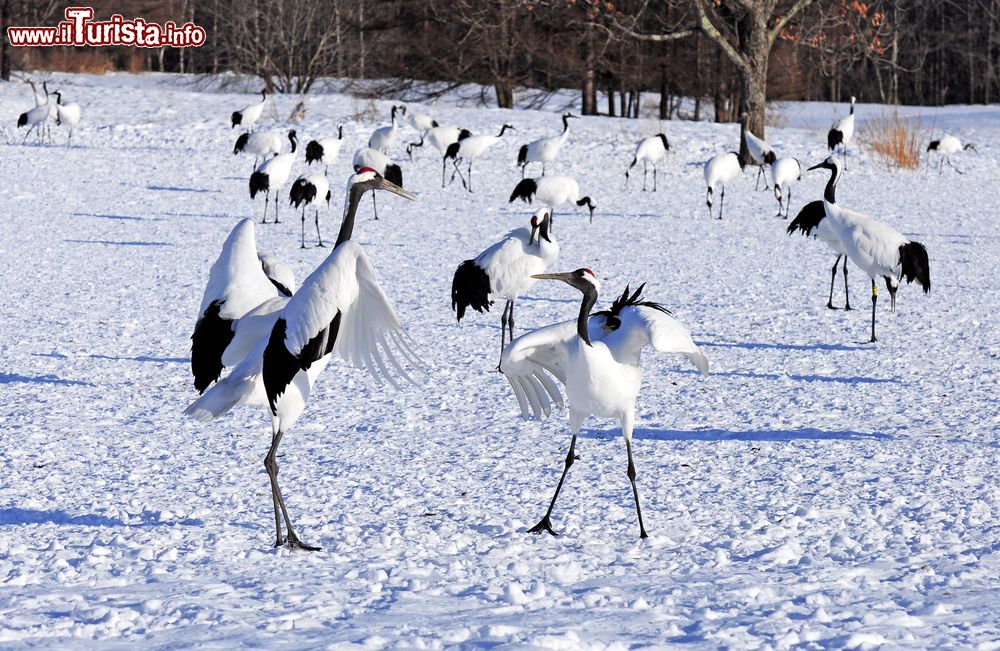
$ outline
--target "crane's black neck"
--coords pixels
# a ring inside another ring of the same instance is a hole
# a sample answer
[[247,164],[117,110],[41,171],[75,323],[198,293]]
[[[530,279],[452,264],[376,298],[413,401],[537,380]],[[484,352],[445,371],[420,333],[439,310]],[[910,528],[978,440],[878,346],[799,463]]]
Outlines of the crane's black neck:
[[335,246],[335,248],[345,242],[352,238],[355,221],[355,217],[359,203],[366,190],[363,186],[357,184],[352,186],[349,191],[342,223]]
[[297,138],[295,132],[290,132],[288,136],[291,146],[291,153],[295,153],[297,145]]
[[342,125],[338,125],[338,139],[342,140],[343,138],[343,127]]
[[853,115],[855,110],[855,104],[852,100],[850,107],[850,115]]
[[542,221],[539,228],[539,245],[541,245],[541,240],[543,239],[551,243],[549,236],[549,219],[545,217]]
[[830,167],[831,175],[825,188],[824,194],[824,198],[827,203],[832,204],[836,204],[835,191],[839,175],[839,170],[836,166]]
[[598,297],[598,292],[592,285],[580,290],[584,293],[577,325],[577,331],[578,335],[588,346],[592,346],[589,335],[588,323],[591,311]]
[[262,98],[262,103],[266,101],[266,90],[262,90],[261,92]]
[[568,121],[569,117],[568,115],[563,115],[562,119],[564,126],[563,133],[567,132],[568,131],[569,123]]
[[61,105],[61,91],[57,91],[53,94],[55,94],[57,100],[57,104]]
[[506,124],[504,124],[501,129],[497,137],[502,137],[505,132],[510,126]]
[[665,151],[669,151],[670,149],[669,143],[665,135],[666,134],[661,133],[657,136],[662,140],[663,146]]

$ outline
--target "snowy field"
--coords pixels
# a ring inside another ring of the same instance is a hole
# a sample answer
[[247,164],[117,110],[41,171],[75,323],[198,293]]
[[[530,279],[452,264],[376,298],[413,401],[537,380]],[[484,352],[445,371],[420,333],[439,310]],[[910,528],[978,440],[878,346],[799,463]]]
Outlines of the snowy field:
[[[551,171],[574,174],[599,206],[591,226],[584,211],[556,212],[555,234],[563,253],[553,272],[590,266],[604,286],[599,308],[630,282],[675,311],[711,360],[712,374],[704,379],[681,357],[647,353],[634,446],[649,540],[639,541],[618,423],[591,418],[553,519],[559,538],[525,533],[544,513],[570,439],[565,414],[543,422],[523,421],[507,382],[495,371],[501,306],[456,325],[448,294],[455,267],[530,218],[531,208],[506,202],[520,175],[514,162],[519,144],[559,129],[557,113],[438,105],[427,109],[440,121],[494,134],[505,121],[518,128],[474,167],[476,194],[440,186],[440,159],[427,148],[403,166],[405,185],[420,196],[414,204],[383,194],[377,222],[364,202],[356,231],[430,370],[425,385],[395,390],[338,361],[327,367],[300,422],[284,437],[281,482],[299,533],[324,550],[311,554],[274,548],[269,488],[262,463],[271,427],[263,410],[244,407],[208,425],[181,416],[193,397],[189,342],[209,267],[234,222],[263,210],[246,192],[251,159],[233,156],[229,114],[254,97],[201,90],[173,76],[56,76],[54,84],[85,110],[73,146],[21,144],[14,122],[33,103],[27,84],[0,84],[4,130],[0,273],[0,648],[61,648],[326,648],[618,648],[651,646],[711,648],[1000,648],[1000,354],[997,205],[1000,107],[920,109],[928,140],[947,130],[979,147],[953,159],[967,174],[892,171],[855,148],[837,195],[841,204],[879,217],[928,247],[933,290],[903,285],[895,315],[879,301],[879,343],[867,345],[871,286],[860,269],[850,273],[852,313],[825,307],[833,255],[820,241],[787,235],[770,192],[754,192],[750,170],[729,188],[724,221],[707,218],[701,162],[738,144],[738,126],[683,122],[663,124],[674,150],[660,171],[659,192],[641,192],[641,171],[623,192],[623,174],[638,138],[661,130],[656,121],[586,118],[573,123],[570,141]],[[347,119],[365,104],[345,95],[315,95],[297,128],[303,144],[345,122],[345,151],[330,171],[334,199],[322,225],[331,240],[337,234],[351,155],[375,126]],[[809,166],[825,158],[825,129],[846,106],[785,104],[785,127],[767,131],[772,145]],[[331,249],[299,249],[299,221],[283,199],[280,225],[257,226],[259,247],[283,257],[301,282]],[[561,283],[541,283],[518,305],[518,331],[575,317],[579,295]],[[808,200],[820,198],[826,172],[811,172],[793,190],[792,216]],[[260,124],[281,127],[298,99],[278,96]],[[390,102],[381,102],[376,124],[386,124]],[[884,109],[860,104],[859,121]],[[833,302],[844,305],[840,276]]]

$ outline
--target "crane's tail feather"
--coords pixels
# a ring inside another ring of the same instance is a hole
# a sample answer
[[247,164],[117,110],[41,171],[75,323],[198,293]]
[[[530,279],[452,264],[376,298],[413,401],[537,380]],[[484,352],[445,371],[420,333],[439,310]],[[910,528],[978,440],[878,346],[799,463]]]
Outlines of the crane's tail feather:
[[510,196],[509,203],[513,202],[519,198],[526,203],[530,203],[537,190],[537,185],[535,180],[531,178],[525,178],[519,182]]
[[840,130],[836,129],[831,129],[828,133],[828,148],[832,150],[839,144],[843,143],[843,134]]
[[453,278],[452,291],[452,307],[456,312],[458,322],[464,317],[467,308],[470,307],[480,313],[490,310],[490,280],[485,270],[475,264],[475,260],[465,260],[457,269]]
[[796,217],[789,225],[786,230],[787,234],[791,235],[797,230],[802,232],[803,235],[809,236],[813,230],[817,228],[819,224],[825,217],[825,208],[822,201],[816,200],[805,205],[799,212]]
[[313,140],[306,144],[305,155],[306,164],[310,164],[316,161],[321,161],[323,157],[324,152],[323,148],[318,141]]
[[922,243],[912,241],[899,247],[899,252],[903,278],[909,283],[915,280],[919,283],[925,293],[929,292],[931,285],[929,270],[929,261],[926,249]]
[[257,391],[260,380],[260,373],[250,374],[241,372],[242,365],[238,365],[231,374],[210,388],[199,398],[185,409],[184,414],[203,422],[210,421],[227,413],[236,406],[251,399]]

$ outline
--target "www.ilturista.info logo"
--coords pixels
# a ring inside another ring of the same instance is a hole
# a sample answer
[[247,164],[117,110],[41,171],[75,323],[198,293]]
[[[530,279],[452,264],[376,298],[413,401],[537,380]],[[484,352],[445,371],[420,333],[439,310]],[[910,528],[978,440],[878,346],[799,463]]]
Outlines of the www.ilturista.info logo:
[[117,13],[107,21],[92,21],[94,10],[90,7],[70,7],[65,9],[65,20],[58,23],[57,27],[7,27],[9,43],[13,46],[105,46],[118,45],[157,48],[164,46],[179,47],[201,46],[206,41],[206,33],[204,29],[190,22],[178,27],[172,20],[161,24],[147,22],[141,18],[127,20]]

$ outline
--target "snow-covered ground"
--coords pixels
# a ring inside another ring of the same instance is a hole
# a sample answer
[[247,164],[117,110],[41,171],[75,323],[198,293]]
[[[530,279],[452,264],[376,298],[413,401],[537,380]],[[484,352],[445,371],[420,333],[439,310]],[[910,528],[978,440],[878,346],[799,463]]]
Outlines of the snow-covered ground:
[[[189,368],[190,336],[209,267],[234,222],[263,210],[246,192],[251,160],[233,156],[229,113],[254,97],[210,92],[173,76],[56,76],[55,84],[85,112],[72,147],[21,145],[14,121],[33,102],[26,84],[0,84],[0,114],[6,129],[0,189],[0,424],[0,647],[86,648],[290,647],[433,648],[452,646],[582,648],[646,646],[1000,648],[1000,451],[997,190],[1000,107],[919,110],[928,135],[948,129],[979,147],[954,159],[967,174],[889,171],[855,147],[837,197],[842,204],[879,217],[927,246],[933,291],[903,285],[896,315],[880,300],[878,344],[868,344],[869,279],[851,268],[852,313],[825,308],[833,255],[818,241],[787,235],[770,192],[754,192],[752,171],[729,188],[724,221],[707,218],[701,162],[737,144],[737,126],[673,121],[664,125],[674,150],[661,169],[657,194],[621,186],[637,138],[659,131],[656,121],[586,118],[573,123],[570,141],[552,170],[576,175],[599,207],[591,226],[580,211],[557,213],[555,232],[564,252],[555,270],[594,268],[609,300],[629,282],[674,310],[712,361],[712,374],[704,380],[680,357],[647,354],[634,448],[649,540],[639,541],[617,422],[591,419],[553,519],[559,538],[524,533],[543,514],[570,439],[564,414],[540,423],[523,421],[506,381],[495,370],[500,310],[456,324],[448,296],[454,267],[529,218],[531,208],[506,202],[520,175],[514,163],[518,144],[558,129],[556,113],[460,107],[444,101],[429,109],[438,120],[486,133],[509,121],[519,129],[474,166],[477,193],[440,186],[440,160],[428,150],[403,166],[406,185],[421,197],[413,204],[385,195],[375,222],[366,203],[355,231],[431,369],[425,386],[394,390],[339,362],[327,366],[303,417],[283,441],[282,486],[302,538],[324,548],[313,554],[274,550],[269,487],[262,464],[271,425],[261,409],[243,408],[206,426],[180,414],[194,397]],[[323,227],[334,238],[351,154],[374,127],[349,120],[366,102],[339,95],[315,95],[297,128],[303,143],[345,121],[345,153],[330,171],[335,196]],[[767,132],[779,151],[813,165],[825,156],[825,130],[843,105],[782,105],[787,127]],[[258,226],[259,247],[282,256],[302,280],[330,250],[299,248],[299,221],[283,200],[281,225]],[[541,283],[518,307],[519,331],[574,317],[578,296],[560,283]],[[794,188],[792,213],[820,194],[827,174],[813,171]],[[297,98],[276,97],[262,124],[283,126]],[[859,119],[883,109],[863,104]],[[844,304],[839,276],[834,303]],[[387,123],[388,100],[376,122]]]

